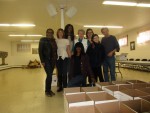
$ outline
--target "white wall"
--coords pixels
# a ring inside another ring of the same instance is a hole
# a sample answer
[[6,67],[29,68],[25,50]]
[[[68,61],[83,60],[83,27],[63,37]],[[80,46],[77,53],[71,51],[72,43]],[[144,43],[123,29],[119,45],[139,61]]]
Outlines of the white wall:
[[20,44],[20,42],[11,42],[11,46],[12,56],[11,56],[13,60],[13,65],[27,65],[28,64],[30,60],[35,60],[35,59],[39,60],[39,55],[37,54],[32,54],[32,48],[38,48],[38,43],[31,43],[31,48],[30,52],[17,52],[17,44]]
[[[139,32],[143,31],[148,30],[150,29],[150,25],[147,25],[143,26],[139,28],[123,33],[117,36],[117,38],[120,38],[125,36],[128,35],[128,46],[121,47],[121,49],[119,53],[116,54],[124,53],[128,53],[128,58],[134,58],[134,59],[138,58],[142,59],[147,58],[145,59],[150,59],[150,42],[147,42],[143,44],[137,44],[137,37]],[[131,52],[130,47],[130,43],[131,41],[135,41],[135,50],[132,50]]]
[[[1,39],[0,40],[0,51],[3,51],[8,52],[8,56],[5,60],[6,65],[7,64],[11,64],[10,65],[12,64],[11,55],[11,42],[7,40]],[[2,62],[1,57],[0,59],[0,65]]]

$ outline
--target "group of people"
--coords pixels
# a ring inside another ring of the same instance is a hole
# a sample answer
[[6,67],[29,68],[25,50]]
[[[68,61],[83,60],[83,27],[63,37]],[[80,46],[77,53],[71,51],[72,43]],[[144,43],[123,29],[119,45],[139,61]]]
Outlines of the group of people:
[[[63,91],[63,88],[70,87],[85,87],[87,84],[87,80],[89,85],[94,85],[98,80],[98,78],[100,82],[104,82],[114,81],[116,80],[115,73],[115,52],[117,52],[120,50],[118,42],[115,36],[109,34],[109,29],[107,28],[102,28],[101,31],[104,36],[101,41],[100,43],[99,38],[99,36],[93,32],[92,28],[87,29],[86,32],[82,29],[78,29],[78,36],[77,38],[74,34],[74,29],[73,25],[69,24],[67,24],[64,30],[61,28],[57,30],[56,39],[54,37],[54,30],[50,28],[46,30],[46,37],[40,39],[39,46],[39,54],[41,62],[44,68],[47,75],[45,83],[45,94],[48,96],[52,96],[56,94],[51,90],[52,77],[53,71],[56,65],[58,76],[58,87],[57,92],[59,92]],[[102,71],[102,67],[103,65],[103,71],[104,75],[103,77]],[[108,76],[108,72],[110,72],[110,77]]]

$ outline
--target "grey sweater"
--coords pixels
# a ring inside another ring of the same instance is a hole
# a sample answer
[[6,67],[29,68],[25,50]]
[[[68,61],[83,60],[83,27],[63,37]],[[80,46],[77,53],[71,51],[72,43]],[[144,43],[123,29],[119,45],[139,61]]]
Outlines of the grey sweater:
[[[105,51],[105,54],[108,55],[108,53],[114,50],[115,48],[118,53],[120,50],[119,44],[115,36],[111,35],[108,37],[103,37],[101,41],[101,43],[104,47]],[[115,54],[114,53],[114,55],[115,55]]]

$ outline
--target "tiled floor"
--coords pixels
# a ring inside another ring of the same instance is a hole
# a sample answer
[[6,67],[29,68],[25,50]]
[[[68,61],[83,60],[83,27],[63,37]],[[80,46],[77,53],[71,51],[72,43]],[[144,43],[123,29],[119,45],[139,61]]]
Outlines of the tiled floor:
[[[63,94],[61,93],[55,93],[57,94],[53,97],[46,97],[44,93],[44,88],[45,74],[43,69],[10,69],[8,70],[0,71],[0,113],[64,113],[63,102]],[[123,74],[123,80],[130,79],[137,79],[142,80],[147,82],[150,81],[150,73],[136,71],[124,69],[121,69],[121,70]],[[121,80],[120,76],[118,73],[117,79],[120,80]],[[56,87],[53,87],[53,91],[56,92]]]

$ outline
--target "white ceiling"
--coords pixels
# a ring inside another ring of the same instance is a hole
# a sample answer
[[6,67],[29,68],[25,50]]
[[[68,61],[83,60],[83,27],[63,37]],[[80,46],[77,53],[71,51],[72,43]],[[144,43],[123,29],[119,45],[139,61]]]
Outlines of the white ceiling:
[[[122,29],[112,29],[110,30],[112,34],[116,35],[129,30],[145,25],[150,23],[150,8],[129,7],[117,6],[110,6],[102,5],[103,0],[0,0],[0,23],[32,23],[36,25],[36,27],[28,28],[6,27],[0,27],[0,38],[5,38],[10,40],[31,39],[38,39],[41,37],[33,37],[35,38],[27,37],[21,37],[23,38],[17,37],[8,37],[9,34],[40,34],[45,35],[45,30],[48,28],[52,28],[56,31],[60,26],[60,4],[62,4],[66,5],[66,11],[69,7],[73,6],[76,7],[78,11],[77,11],[76,15],[72,18],[67,18],[69,17],[65,16],[65,24],[69,23],[73,24],[75,29],[76,34],[78,29],[83,28],[83,25],[91,24],[102,25],[117,25],[125,27]],[[58,13],[56,16],[52,17],[49,15],[46,6],[51,3],[54,4],[54,5],[57,9]],[[95,33],[100,34],[100,29],[93,29]]]

